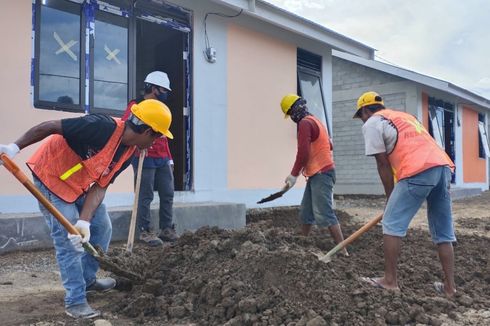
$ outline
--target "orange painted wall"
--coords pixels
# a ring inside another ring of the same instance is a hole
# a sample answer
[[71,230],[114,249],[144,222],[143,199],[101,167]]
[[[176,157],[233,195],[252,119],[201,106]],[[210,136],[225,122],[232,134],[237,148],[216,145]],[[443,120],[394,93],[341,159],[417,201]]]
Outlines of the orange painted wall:
[[227,177],[229,189],[279,188],[283,185],[283,181],[290,171],[294,162],[296,150],[296,125],[290,120],[285,120],[279,104],[283,96],[288,93],[295,93],[297,88],[296,75],[296,46],[234,24],[230,24],[228,30],[228,85],[228,144],[227,148],[228,164],[228,172]]
[[426,93],[422,93],[422,123],[426,130],[429,130],[429,120],[428,113],[429,109],[428,108],[429,106],[428,101],[429,97]]
[[463,181],[466,182],[484,183],[486,180],[486,160],[479,157],[479,148],[478,113],[467,106],[463,106],[463,117],[462,121],[463,141]]

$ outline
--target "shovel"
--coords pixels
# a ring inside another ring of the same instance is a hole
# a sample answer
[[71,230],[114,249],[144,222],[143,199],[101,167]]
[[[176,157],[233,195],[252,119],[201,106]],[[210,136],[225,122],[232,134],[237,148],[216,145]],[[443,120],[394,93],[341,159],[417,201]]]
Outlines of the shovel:
[[144,159],[146,155],[146,149],[140,151],[137,169],[136,177],[135,194],[132,213],[131,217],[127,243],[126,251],[131,253],[133,248],[134,242],[136,223],[138,207],[139,195],[140,190],[141,186],[141,178],[143,163]]
[[362,234],[366,232],[381,221],[383,214],[381,214],[369,221],[359,229],[347,238],[338,244],[326,254],[322,256],[323,255],[318,255],[319,260],[327,263],[331,261],[331,257],[351,243],[361,236]]
[[266,197],[258,201],[257,204],[259,204],[271,201],[276,199],[282,197],[282,195],[288,191],[291,187],[290,187],[286,184],[281,190]]
[[[80,233],[63,215],[37,188],[22,171],[6,154],[2,153],[0,157],[4,164],[5,168],[11,172],[38,200],[65,228],[70,234],[81,235]],[[95,258],[100,264],[101,268],[112,272],[116,274],[137,282],[143,280],[142,276],[133,273],[122,268],[109,260],[100,247],[95,248],[88,241],[82,244],[84,249]]]

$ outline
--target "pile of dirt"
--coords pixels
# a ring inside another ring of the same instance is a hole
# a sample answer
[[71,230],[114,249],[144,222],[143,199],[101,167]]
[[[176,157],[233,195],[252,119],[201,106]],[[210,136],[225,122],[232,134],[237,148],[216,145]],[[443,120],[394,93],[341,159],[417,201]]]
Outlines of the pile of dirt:
[[[195,323],[201,325],[323,325],[448,324],[477,324],[490,322],[490,271],[489,238],[476,235],[459,235],[455,249],[457,294],[451,301],[437,294],[432,285],[442,274],[436,250],[427,231],[411,229],[403,243],[402,252],[399,262],[400,293],[373,288],[359,281],[361,276],[379,276],[383,269],[382,234],[379,226],[364,235],[350,246],[351,257],[336,256],[330,264],[319,261],[315,253],[326,252],[334,246],[330,236],[315,230],[310,238],[297,235],[297,208],[252,211],[247,215],[248,225],[244,230],[229,231],[212,228],[203,228],[194,233],[184,233],[174,245],[158,249],[149,249],[138,246],[130,257],[121,249],[113,249],[109,254],[130,271],[144,275],[144,282],[140,284],[119,278],[119,289],[127,292],[124,298],[104,308],[116,315],[148,325]],[[345,213],[337,211],[345,234],[351,234],[360,227]]]

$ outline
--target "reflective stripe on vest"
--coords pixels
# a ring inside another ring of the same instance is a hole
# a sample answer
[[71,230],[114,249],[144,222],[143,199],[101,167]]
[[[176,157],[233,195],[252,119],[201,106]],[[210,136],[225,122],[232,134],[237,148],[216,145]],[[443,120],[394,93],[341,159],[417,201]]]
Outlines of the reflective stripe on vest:
[[315,123],[319,130],[319,135],[317,139],[310,144],[310,153],[305,167],[302,174],[306,177],[312,176],[319,172],[323,168],[328,165],[333,165],[334,162],[330,144],[330,138],[326,129],[322,123],[315,117],[310,115],[303,118],[309,120]]
[[71,175],[78,171],[83,167],[81,163],[77,163],[76,165],[69,169],[59,177],[63,181],[67,180]]
[[436,166],[449,166],[454,172],[454,164],[444,150],[443,151],[419,121],[414,116],[407,113],[386,109],[384,109],[373,114],[381,116],[391,121],[397,130],[398,136],[397,141],[392,152],[388,154],[388,158],[394,173],[395,181],[410,177]]
[[117,162],[113,162],[114,156],[120,144],[124,130],[124,123],[119,119],[114,119],[116,123],[116,128],[106,144],[99,152],[86,160],[82,160],[70,147],[63,136],[59,135],[51,135],[30,158],[27,162],[28,166],[39,180],[53,193],[63,200],[69,203],[73,203],[90,188],[93,183],[96,183],[103,188],[107,187],[115,174],[127,160],[131,158],[136,146],[128,147],[121,156]]

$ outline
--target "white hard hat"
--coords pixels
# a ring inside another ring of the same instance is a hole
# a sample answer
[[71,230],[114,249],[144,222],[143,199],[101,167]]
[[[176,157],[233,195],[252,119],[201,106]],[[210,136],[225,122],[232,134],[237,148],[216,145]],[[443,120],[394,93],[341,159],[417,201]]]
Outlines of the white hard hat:
[[170,91],[171,91],[169,78],[168,77],[166,73],[159,71],[153,71],[147,75],[144,81],[144,82],[162,87]]

